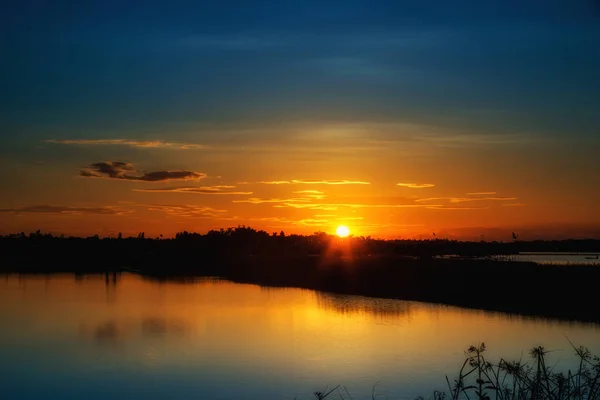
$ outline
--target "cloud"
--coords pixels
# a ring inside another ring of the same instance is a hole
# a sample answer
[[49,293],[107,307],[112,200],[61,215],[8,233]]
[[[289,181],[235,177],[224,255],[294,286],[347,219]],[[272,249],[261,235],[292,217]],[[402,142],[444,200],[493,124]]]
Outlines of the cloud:
[[140,175],[131,175],[131,173],[138,173],[132,163],[108,161],[110,162],[101,162],[92,164],[80,172],[80,176],[94,178],[106,178],[132,181],[153,182],[161,182],[173,180],[197,180],[207,176],[203,173],[184,170],[146,172]]
[[334,211],[338,210],[339,207],[336,205],[311,204],[305,204],[303,205],[290,203],[286,203],[284,204],[279,204],[272,206],[275,208],[300,208],[313,210],[330,211]]
[[304,198],[309,198],[317,200],[321,200],[327,198],[325,197],[329,197],[322,192],[323,191],[313,190],[302,190],[298,191],[293,191],[292,193],[301,195]]
[[489,191],[491,192],[476,192],[466,193],[466,195],[471,196],[486,196],[495,195],[498,193],[494,191],[495,192]]
[[264,181],[256,182],[260,184],[275,185],[290,184],[293,182],[289,181],[281,180],[283,181]]
[[234,200],[233,203],[249,203],[253,204],[276,203],[294,203],[296,202],[307,203],[311,202],[309,198],[296,198],[284,199],[274,198],[270,199],[252,198],[241,200]]
[[[290,225],[315,226],[324,226],[329,225],[336,222],[345,221],[354,221],[363,220],[363,217],[338,217],[334,215],[316,215],[315,218],[308,218],[296,220],[286,218],[274,217],[253,218],[249,219],[250,221],[271,222],[277,222]],[[329,217],[333,217],[330,219],[324,219]]]
[[221,217],[228,211],[205,206],[187,205],[171,205],[149,204],[143,204],[131,203],[133,206],[145,208],[149,211],[163,212],[169,216],[178,217],[212,218]]
[[324,219],[312,219],[308,218],[310,219],[304,219],[292,222],[292,224],[298,225],[311,226],[322,226],[326,225],[330,222],[329,221]]
[[342,207],[357,208],[420,208],[424,207],[424,205],[418,204],[339,204],[337,205]]
[[489,207],[455,207],[435,206],[428,206],[427,209],[442,210],[480,210],[489,209]]
[[331,221],[324,219],[311,219],[311,218],[295,220],[286,218],[274,217],[264,217],[260,218],[251,218],[247,221],[269,222],[273,222],[278,223],[284,225],[273,225],[270,227],[278,227],[288,225],[313,226],[319,226],[317,227],[328,225]]
[[473,198],[463,197],[461,198],[451,198],[449,202],[454,203],[471,202],[476,201],[510,201],[518,199],[515,197],[483,197]]
[[436,197],[430,198],[417,199],[416,202],[421,203],[427,203],[433,201],[438,201],[442,200],[447,201],[451,203],[458,203],[480,201],[509,201],[516,200],[516,197]]
[[228,188],[235,188],[235,186],[206,186],[202,187],[175,187],[155,188],[135,189],[132,190],[136,192],[173,193],[190,193],[195,194],[218,195],[250,195],[254,192],[231,191],[223,190],[221,189]]
[[51,214],[88,215],[121,215],[127,213],[128,211],[112,207],[76,207],[60,206],[38,205],[33,206],[27,206],[5,209],[0,209],[0,213],[13,213],[17,214],[22,213],[44,213]]
[[420,204],[370,204],[348,203],[312,203],[310,198],[297,198],[285,199],[273,198],[269,199],[253,198],[241,200],[234,200],[233,203],[240,203],[263,204],[273,203],[275,208],[294,208],[299,209],[322,210],[332,211],[337,210],[340,208],[351,208],[355,209],[362,208],[424,208],[434,206],[441,206],[443,205]]
[[435,184],[423,183],[397,183],[397,186],[405,187],[415,189],[430,188],[435,186]]
[[324,194],[324,192],[317,190],[301,190],[299,191],[294,191],[291,193],[300,194]]
[[297,184],[309,184],[318,185],[322,184],[327,185],[370,185],[369,182],[360,181],[340,180],[292,180],[292,183]]
[[[264,181],[260,181],[255,183],[262,184],[272,185],[295,184],[320,185],[370,185],[370,183],[362,181],[342,180],[309,180],[296,179],[292,180],[284,180]],[[241,182],[238,184],[248,184],[248,182]]]
[[158,140],[152,141],[143,141],[124,139],[78,139],[70,140],[72,139],[58,140],[53,139],[43,141],[49,143],[71,145],[120,145],[145,148],[165,148],[182,150],[203,149],[207,147],[203,145],[187,143],[166,142]]
[[123,162],[103,162],[99,163],[95,163],[86,169],[81,172],[82,176],[91,177],[99,177],[105,175],[110,178],[118,178],[122,176],[127,172],[135,172],[135,169],[131,163]]

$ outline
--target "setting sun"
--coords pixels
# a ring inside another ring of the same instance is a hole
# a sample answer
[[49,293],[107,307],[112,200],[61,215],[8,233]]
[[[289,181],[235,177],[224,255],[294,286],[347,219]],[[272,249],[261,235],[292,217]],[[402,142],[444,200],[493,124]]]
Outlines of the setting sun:
[[350,231],[348,227],[346,226],[338,226],[336,230],[336,234],[340,237],[347,237],[350,233]]

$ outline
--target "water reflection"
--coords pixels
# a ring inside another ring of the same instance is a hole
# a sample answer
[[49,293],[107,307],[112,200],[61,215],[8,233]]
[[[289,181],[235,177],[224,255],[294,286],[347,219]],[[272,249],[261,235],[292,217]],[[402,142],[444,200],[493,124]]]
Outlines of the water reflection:
[[116,343],[120,337],[121,331],[117,326],[116,321],[109,321],[99,325],[99,326],[95,328],[93,336],[96,341],[100,343]]
[[324,293],[317,293],[317,303],[319,307],[331,310],[341,314],[362,314],[367,313],[379,317],[406,318],[411,312],[411,303],[407,301],[389,299],[373,298]]
[[143,335],[150,337],[171,335],[170,336],[178,337],[182,336],[186,333],[187,325],[185,321],[181,320],[168,320],[164,318],[152,317],[142,319],[141,324],[141,331]]
[[306,290],[243,285],[214,279],[170,280],[158,281],[128,274],[100,275],[6,276],[0,283],[0,320],[4,321],[0,335],[0,372],[4,374],[7,394],[26,387],[29,392],[6,398],[44,398],[51,392],[55,398],[95,398],[135,399],[184,398],[221,398],[306,399],[326,385],[345,384],[354,398],[370,398],[372,385],[381,380],[377,393],[387,393],[390,398],[412,398],[429,395],[434,388],[443,388],[445,374],[453,375],[462,363],[462,352],[468,345],[483,341],[489,344],[492,359],[502,356],[515,360],[534,345],[542,345],[551,350],[564,350],[552,354],[566,362],[569,356],[567,336],[575,343],[590,346],[595,353],[600,353],[598,326],[529,319],[423,303],[322,293]]
[[136,320],[123,320],[113,319],[101,321],[92,325],[85,322],[81,322],[78,327],[79,335],[83,339],[92,341],[102,345],[115,345],[123,343],[127,341],[134,341],[143,337],[151,339],[163,339],[168,336],[173,339],[180,339],[188,332],[189,328],[190,322],[182,319],[169,319],[161,317],[147,317]]

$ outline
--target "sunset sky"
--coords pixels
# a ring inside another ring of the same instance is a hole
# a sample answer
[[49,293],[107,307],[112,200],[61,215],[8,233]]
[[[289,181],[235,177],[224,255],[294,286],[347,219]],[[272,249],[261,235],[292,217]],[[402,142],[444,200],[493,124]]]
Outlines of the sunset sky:
[[0,10],[0,234],[37,230],[70,235],[138,234],[171,236],[180,230],[199,231],[241,225],[285,233],[335,232],[337,225],[347,225],[354,235],[394,238],[438,237],[510,240],[512,230],[524,238],[600,237],[600,7],[595,0],[315,1],[39,1],[20,0],[2,3]]

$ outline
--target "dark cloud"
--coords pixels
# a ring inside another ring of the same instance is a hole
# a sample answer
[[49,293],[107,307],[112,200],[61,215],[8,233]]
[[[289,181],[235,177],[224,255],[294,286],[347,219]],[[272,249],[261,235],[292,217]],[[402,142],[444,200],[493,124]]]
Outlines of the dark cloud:
[[135,169],[132,164],[124,162],[98,162],[90,165],[87,169],[82,171],[82,176],[91,177],[100,177],[104,175],[110,178],[119,178],[125,176],[126,172],[135,172]]
[[141,174],[137,174],[135,167],[131,163],[115,161],[101,162],[92,164],[80,172],[80,176],[96,178],[105,178],[134,181],[153,182],[161,182],[173,180],[196,180],[207,176],[203,173],[184,170],[166,171],[161,171],[145,172]]
[[32,206],[24,206],[4,209],[0,209],[0,213],[13,213],[17,214],[22,213],[38,213],[61,214],[65,214],[80,215],[84,214],[107,215],[120,215],[126,213],[127,211],[113,207],[76,207],[60,206],[38,205]]

